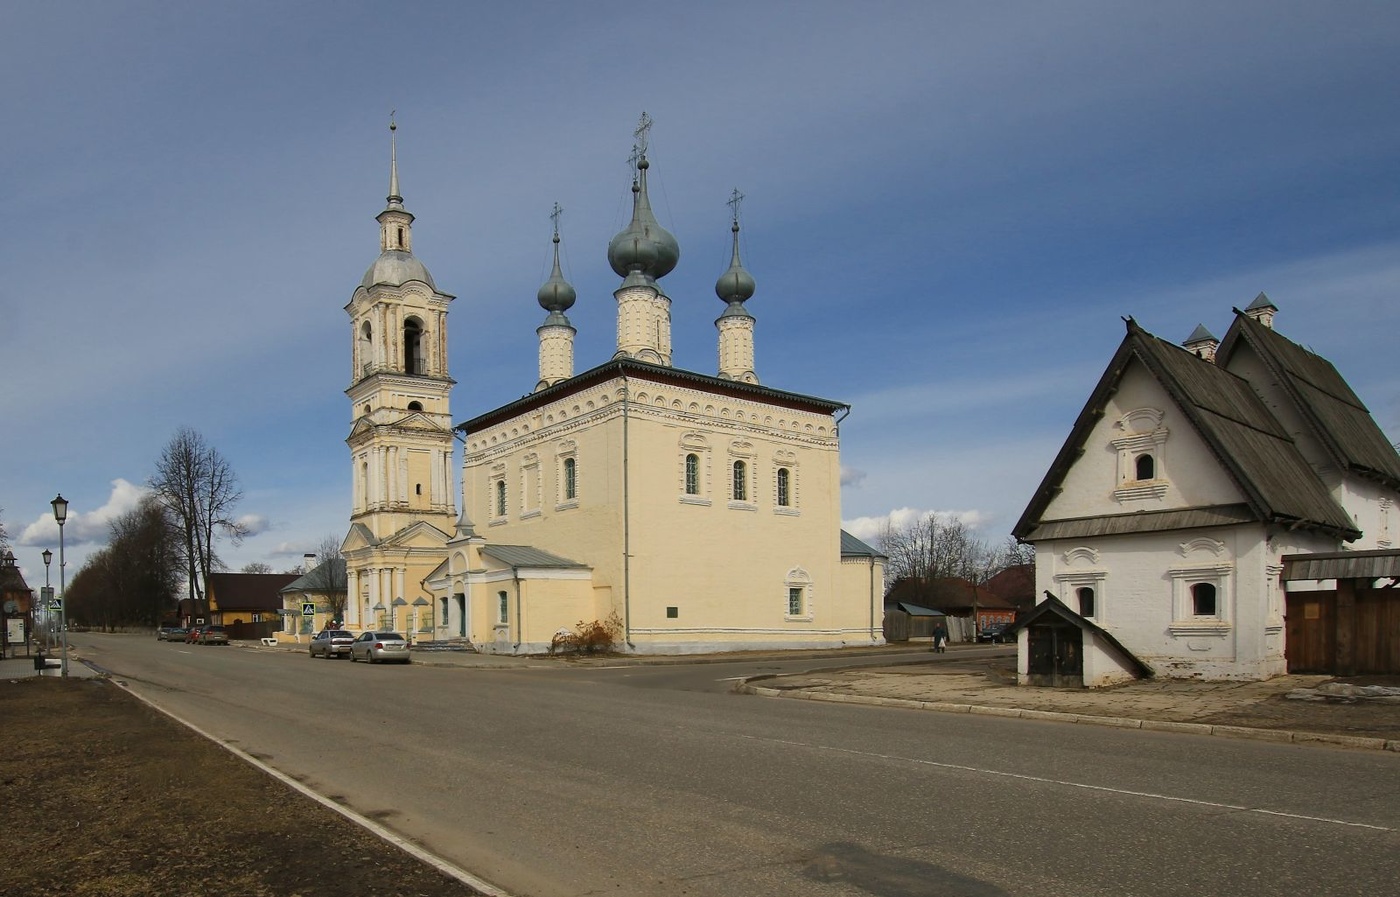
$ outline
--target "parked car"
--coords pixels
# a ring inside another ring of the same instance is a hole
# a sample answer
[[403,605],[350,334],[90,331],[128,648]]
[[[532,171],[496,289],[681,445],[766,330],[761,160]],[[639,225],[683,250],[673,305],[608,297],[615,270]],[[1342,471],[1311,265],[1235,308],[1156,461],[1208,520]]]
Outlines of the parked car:
[[349,656],[351,652],[351,646],[355,639],[354,634],[346,630],[328,629],[316,634],[309,643],[309,654],[311,658],[319,657],[334,658],[338,656]]
[[187,643],[196,643],[198,639],[203,626],[194,626],[187,629],[183,640]]
[[399,632],[364,632],[352,642],[350,656],[351,661],[363,660],[370,663],[381,662],[392,662],[411,663],[408,641]]
[[1006,637],[1005,632],[1009,625],[1005,623],[992,623],[983,627],[977,636],[977,640],[981,642],[1000,643],[1004,641]]
[[157,639],[167,641],[181,641],[185,638],[187,631],[185,627],[173,626],[162,626],[157,631]]
[[229,645],[228,633],[222,625],[210,625],[201,629],[197,638],[197,642],[204,645],[215,644]]

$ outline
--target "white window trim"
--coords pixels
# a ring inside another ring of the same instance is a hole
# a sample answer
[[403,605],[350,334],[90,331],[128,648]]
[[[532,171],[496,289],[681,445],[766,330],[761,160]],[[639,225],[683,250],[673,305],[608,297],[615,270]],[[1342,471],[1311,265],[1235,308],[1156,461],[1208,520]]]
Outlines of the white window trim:
[[521,487],[522,491],[520,516],[522,519],[540,516],[542,512],[542,480],[540,458],[533,452],[522,458],[521,475]]
[[[814,618],[814,587],[809,574],[799,566],[789,571],[785,578],[782,599],[783,618],[785,622],[812,622]],[[800,588],[803,594],[802,605],[803,613],[796,615],[790,614],[789,589]]]
[[1077,570],[1054,574],[1060,600],[1072,610],[1079,614],[1077,590],[1082,587],[1092,588],[1094,592],[1094,613],[1084,617],[1103,627],[1105,621],[1107,591],[1105,587],[1108,571],[1099,569]]
[[[1234,565],[1229,563],[1176,568],[1168,571],[1172,579],[1173,619],[1168,628],[1169,632],[1177,636],[1226,635],[1231,631],[1233,599],[1232,582]],[[1216,588],[1216,614],[1212,616],[1199,616],[1194,614],[1191,586],[1198,583],[1209,583]]]
[[[1169,436],[1169,430],[1161,425],[1164,414],[1156,409],[1142,408],[1128,412],[1114,425],[1128,434],[1111,441],[1111,445],[1117,450],[1117,484],[1112,495],[1117,502],[1148,500],[1162,500],[1169,490],[1165,445]],[[1136,458],[1144,454],[1151,455],[1154,463],[1154,479],[1144,481],[1136,479]]]
[[502,470],[498,472],[493,471],[488,480],[488,503],[489,525],[493,526],[503,524],[508,521],[509,500],[508,487],[505,491],[506,499],[506,513],[498,513],[500,509],[499,497],[501,493],[501,488],[506,482],[505,472]]
[[[694,433],[688,433],[679,441],[678,470],[678,499],[680,503],[698,506],[710,506],[712,502],[712,474],[711,451],[708,441],[701,435]],[[698,494],[691,494],[686,491],[686,457],[692,454],[696,455],[698,464],[697,477]]]
[[[577,444],[572,440],[567,440],[559,446],[556,452],[555,468],[556,472],[556,498],[555,509],[559,511],[573,509],[579,506],[578,496],[580,492],[579,481],[580,466],[578,462]],[[566,498],[566,489],[565,462],[570,459],[574,461],[574,482],[575,492],[573,498]]]
[[[796,455],[790,452],[780,452],[774,456],[771,477],[773,493],[773,509],[776,516],[800,516],[800,483],[801,479]],[[779,505],[778,472],[782,469],[788,470],[788,505]]]

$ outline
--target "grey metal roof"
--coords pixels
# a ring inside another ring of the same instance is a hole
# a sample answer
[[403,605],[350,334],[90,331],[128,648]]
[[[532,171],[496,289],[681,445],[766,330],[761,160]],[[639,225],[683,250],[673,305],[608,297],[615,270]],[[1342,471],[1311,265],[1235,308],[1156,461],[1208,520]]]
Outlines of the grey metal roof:
[[323,591],[332,589],[345,590],[347,581],[347,566],[344,558],[334,558],[319,565],[282,588],[280,592]]
[[906,602],[894,602],[888,606],[894,608],[913,616],[926,616],[947,617],[945,612]]
[[361,284],[365,289],[377,284],[399,286],[410,281],[422,281],[436,292],[434,280],[424,264],[411,253],[397,250],[385,250],[367,270]]
[[481,552],[510,567],[535,568],[576,568],[587,569],[588,565],[558,556],[546,551],[529,546],[486,544],[481,547]]
[[1129,365],[1141,364],[1164,388],[1243,494],[1253,519],[1284,525],[1320,529],[1347,539],[1357,538],[1361,532],[1332,496],[1285,429],[1244,379],[1175,345],[1154,337],[1128,318],[1126,336],[1075,423],[1069,436],[1013,532],[1020,539],[1038,538],[1045,523],[1041,518],[1076,459]]
[[1218,341],[1216,337],[1202,324],[1198,324],[1197,326],[1184,342],[1183,345],[1190,345],[1194,343],[1208,341]]
[[1386,550],[1358,551],[1286,555],[1281,558],[1284,564],[1283,581],[1308,581],[1342,579],[1375,579],[1391,577],[1400,578],[1400,550]]
[[1393,489],[1400,489],[1400,455],[1372,418],[1369,411],[1331,363],[1242,313],[1238,313],[1221,347],[1219,364],[1228,368],[1231,359],[1242,344],[1250,346],[1279,378],[1281,384],[1312,432],[1339,466],[1354,474],[1380,482]]
[[883,554],[856,537],[841,529],[840,534],[841,557],[864,557],[885,558]]

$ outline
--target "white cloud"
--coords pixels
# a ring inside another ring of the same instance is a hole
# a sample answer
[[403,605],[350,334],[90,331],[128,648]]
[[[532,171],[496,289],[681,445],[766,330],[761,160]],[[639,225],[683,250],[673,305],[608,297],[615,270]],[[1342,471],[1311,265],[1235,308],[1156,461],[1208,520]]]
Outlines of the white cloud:
[[[95,510],[84,512],[71,503],[63,530],[63,538],[66,547],[105,543],[109,539],[111,521],[135,508],[149,491],[146,487],[136,485],[124,479],[119,478],[111,481],[111,492],[105,503]],[[25,527],[17,540],[17,544],[32,547],[55,547],[59,540],[59,527],[51,512],[40,516]]]
[[245,514],[236,519],[236,523],[244,530],[248,538],[268,531],[272,528],[272,524],[265,516],[257,514]]
[[976,531],[994,518],[985,512],[975,509],[940,511],[928,511],[907,507],[900,507],[878,516],[864,516],[842,521],[842,529],[863,540],[878,542],[881,534],[888,528],[903,529],[919,522],[932,515],[943,521],[957,521]]
[[862,470],[857,469],[842,465],[840,472],[840,485],[843,487],[849,486],[857,489],[866,477],[866,473]]

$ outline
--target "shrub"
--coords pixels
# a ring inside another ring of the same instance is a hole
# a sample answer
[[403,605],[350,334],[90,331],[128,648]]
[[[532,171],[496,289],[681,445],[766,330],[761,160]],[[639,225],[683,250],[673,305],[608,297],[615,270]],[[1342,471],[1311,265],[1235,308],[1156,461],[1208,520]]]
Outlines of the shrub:
[[623,628],[621,620],[614,611],[604,621],[578,622],[574,630],[563,629],[556,633],[551,642],[549,653],[554,654],[588,654],[607,653],[613,651],[621,637]]

